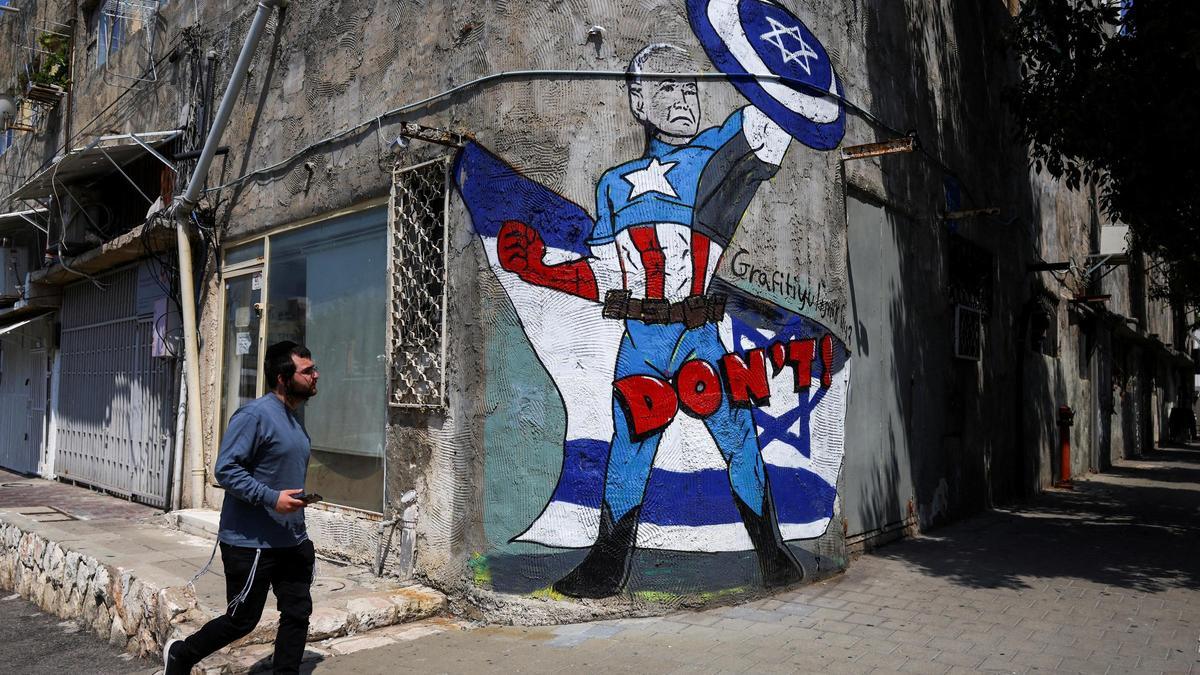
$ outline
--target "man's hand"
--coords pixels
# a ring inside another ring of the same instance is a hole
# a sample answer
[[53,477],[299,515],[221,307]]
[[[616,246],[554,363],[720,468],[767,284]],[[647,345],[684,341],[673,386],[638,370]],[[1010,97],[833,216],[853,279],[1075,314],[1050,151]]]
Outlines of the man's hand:
[[537,231],[520,221],[511,220],[505,222],[498,233],[498,255],[502,268],[524,277],[526,273],[538,271],[544,267],[543,260],[545,245]]
[[279,496],[274,508],[279,514],[288,514],[299,510],[305,507],[306,503],[292,496],[303,493],[303,489],[288,489],[280,491]]

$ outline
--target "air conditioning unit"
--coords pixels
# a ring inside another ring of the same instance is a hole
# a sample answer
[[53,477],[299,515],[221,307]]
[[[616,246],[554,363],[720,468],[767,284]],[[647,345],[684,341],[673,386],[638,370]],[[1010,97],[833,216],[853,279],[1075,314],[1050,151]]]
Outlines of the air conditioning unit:
[[99,246],[109,237],[114,225],[114,218],[111,210],[103,202],[85,197],[79,201],[69,199],[62,203],[60,209],[63,231],[63,239],[68,255],[76,255]]
[[29,255],[27,250],[23,247],[5,247],[0,249],[0,298],[18,299],[21,295],[21,288],[28,272]]
[[1101,227],[1099,256],[1108,258],[1108,263],[1121,263],[1128,262],[1128,243],[1129,229],[1127,225],[1108,225]]

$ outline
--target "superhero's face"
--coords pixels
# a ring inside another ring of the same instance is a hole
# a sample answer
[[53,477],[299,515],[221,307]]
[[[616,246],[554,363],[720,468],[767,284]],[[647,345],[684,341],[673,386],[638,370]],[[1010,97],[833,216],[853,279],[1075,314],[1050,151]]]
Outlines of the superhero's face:
[[700,107],[696,81],[687,79],[666,79],[662,80],[645,80],[630,89],[631,108],[635,117],[652,128],[662,140],[681,142],[689,140],[697,134],[700,121]]

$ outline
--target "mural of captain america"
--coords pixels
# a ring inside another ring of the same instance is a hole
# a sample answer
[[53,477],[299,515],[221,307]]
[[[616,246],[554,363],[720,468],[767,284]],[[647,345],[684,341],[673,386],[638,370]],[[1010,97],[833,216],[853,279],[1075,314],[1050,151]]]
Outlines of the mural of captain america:
[[[684,78],[641,78],[640,73],[694,72],[696,67],[685,50],[669,44],[651,44],[632,58],[627,71],[630,110],[647,132],[645,155],[606,171],[597,184],[597,222],[588,241],[593,256],[549,265],[542,260],[546,248],[535,230],[517,221],[506,222],[498,234],[500,266],[528,282],[604,303],[604,317],[626,322],[616,361],[615,381],[638,374],[671,379],[689,358],[717,364],[725,352],[715,324],[724,316],[724,297],[707,292],[718,263],[759,185],[776,173],[792,137],[753,105],[734,112],[721,126],[699,131],[700,107],[696,81]],[[553,586],[556,591],[572,597],[605,597],[618,593],[625,583],[635,543],[640,509],[662,432],[639,437],[619,395],[613,397],[614,432],[605,480],[598,538],[583,562]],[[782,541],[750,409],[732,406],[723,396],[718,409],[703,421],[726,462],[734,499],[757,555],[764,585],[772,588],[802,579],[803,570]]]
[[[787,542],[821,537],[834,520],[838,478],[842,465],[851,358],[847,345],[822,322],[728,279],[721,258],[743,256],[752,242],[730,243],[761,184],[775,176],[792,141],[818,151],[838,147],[846,125],[840,85],[828,54],[808,27],[777,0],[685,0],[688,20],[706,56],[751,105],[735,110],[718,126],[701,129],[700,93],[691,74],[700,70],[684,48],[655,43],[635,54],[625,71],[629,110],[646,134],[640,157],[597,172],[593,212],[541,183],[476,140],[468,143],[455,156],[452,177],[487,261],[516,323],[486,324],[500,336],[518,327],[528,345],[487,361],[491,432],[486,433],[485,531],[491,546],[484,561],[495,560],[491,582],[515,590],[542,581],[568,597],[600,598],[665,582],[671,593],[688,579],[654,572],[629,581],[636,550],[711,554],[750,551],[764,587],[800,581],[814,552],[788,549]],[[558,560],[507,545],[587,550],[568,573]],[[527,396],[560,411],[550,425]],[[563,448],[557,465],[544,454],[547,442]]]

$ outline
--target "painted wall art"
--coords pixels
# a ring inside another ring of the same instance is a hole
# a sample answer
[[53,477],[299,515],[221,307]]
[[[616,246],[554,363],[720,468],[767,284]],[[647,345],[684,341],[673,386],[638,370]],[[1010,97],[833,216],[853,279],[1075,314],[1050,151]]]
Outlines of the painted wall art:
[[[491,267],[564,411],[557,483],[539,498],[545,506],[510,541],[539,545],[547,556],[574,549],[565,563],[543,565],[547,578],[534,582],[574,598],[603,598],[623,593],[643,551],[699,555],[690,567],[720,564],[714,554],[734,553],[753,563],[755,583],[774,588],[802,580],[806,566],[787,542],[820,537],[830,525],[841,464],[850,361],[845,344],[823,324],[747,293],[720,278],[715,271],[764,181],[799,179],[779,173],[786,152],[834,149],[845,131],[840,86],[824,48],[800,20],[779,5],[759,0],[699,0],[688,3],[689,21],[704,53],[750,103],[728,114],[720,125],[702,129],[696,63],[686,47],[653,43],[633,55],[627,70],[630,123],[646,129],[645,152],[611,168],[598,167],[594,213],[547,188],[478,143],[468,144],[455,160],[454,180]],[[520,442],[516,437],[488,437],[489,446]]]

